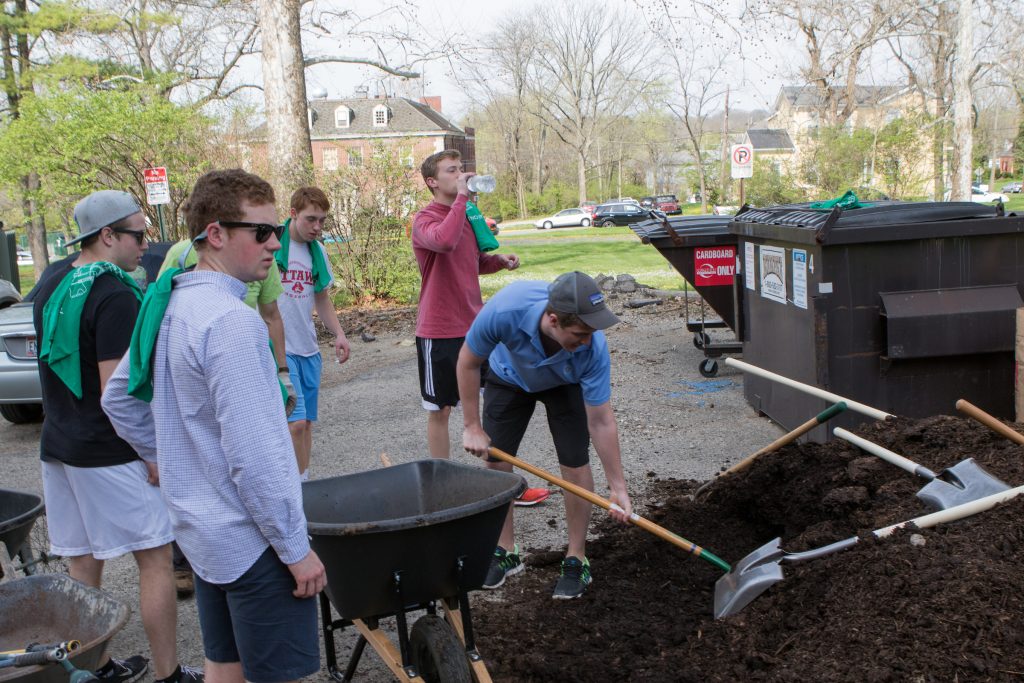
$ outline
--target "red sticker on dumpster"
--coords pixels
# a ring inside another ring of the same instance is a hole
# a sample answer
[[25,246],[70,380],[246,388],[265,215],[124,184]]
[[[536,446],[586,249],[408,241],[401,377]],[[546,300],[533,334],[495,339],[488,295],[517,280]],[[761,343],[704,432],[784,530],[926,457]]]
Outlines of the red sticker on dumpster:
[[695,286],[717,286],[733,284],[736,264],[735,253],[735,246],[720,246],[716,247],[702,247],[694,249]]

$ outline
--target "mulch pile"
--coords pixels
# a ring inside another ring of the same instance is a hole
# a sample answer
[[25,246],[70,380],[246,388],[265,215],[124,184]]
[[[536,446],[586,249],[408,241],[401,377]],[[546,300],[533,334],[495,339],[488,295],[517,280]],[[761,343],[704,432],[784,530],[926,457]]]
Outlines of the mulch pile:
[[[931,512],[914,495],[926,482],[841,441],[788,447],[763,457],[743,473],[718,481],[699,503],[687,499],[699,482],[660,479],[649,472],[651,503],[644,515],[733,563],[778,536],[786,550],[800,551],[859,534],[864,539],[850,550],[785,568],[785,578],[736,615],[716,622],[711,614],[718,569],[639,529],[601,522],[600,538],[587,546],[596,581],[580,600],[559,603],[550,598],[562,553],[549,549],[531,549],[529,569],[500,588],[504,600],[474,602],[477,642],[496,681],[1024,681],[1024,497],[958,523],[917,531],[902,531],[883,541],[869,535],[872,530]],[[856,433],[939,472],[969,456],[1011,486],[1024,483],[1024,449],[968,420],[943,416],[919,420],[903,419],[864,425]],[[546,513],[561,516],[560,500],[553,502]],[[924,546],[909,542],[915,532],[925,538]],[[519,514],[546,514],[538,508]]]

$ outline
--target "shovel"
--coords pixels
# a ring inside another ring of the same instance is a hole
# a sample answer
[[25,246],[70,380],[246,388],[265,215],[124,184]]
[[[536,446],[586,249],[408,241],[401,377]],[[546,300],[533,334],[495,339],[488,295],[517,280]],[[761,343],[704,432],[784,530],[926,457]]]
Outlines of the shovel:
[[841,428],[834,428],[833,434],[888,462],[929,481],[916,495],[927,505],[934,509],[943,510],[993,494],[1008,490],[1008,485],[987,472],[971,458],[962,461],[938,474],[921,465]]
[[[602,508],[622,512],[622,508],[588,490],[549,473],[542,469],[521,460],[492,446],[489,450],[490,456],[522,469]],[[628,518],[635,525],[673,544],[689,553],[706,561],[725,572],[730,572],[731,566],[709,551],[692,543],[655,523],[632,512]]]
[[697,489],[690,498],[694,500],[706,490],[715,482],[722,477],[739,472],[747,468],[755,460],[762,455],[776,450],[794,441],[802,435],[847,409],[846,403],[841,401],[823,411],[816,416],[781,437],[775,441],[737,463],[716,477],[706,482]]
[[1024,435],[1008,427],[991,415],[963,399],[959,399],[955,404],[957,409],[984,425],[1003,436],[1018,444],[1024,445]]
[[[780,547],[781,539],[777,538],[754,551],[736,563],[731,571],[716,582],[714,604],[714,617],[718,619],[736,614],[770,587],[784,578],[781,564],[793,564],[819,558],[854,546],[860,540],[855,536],[822,547],[802,552],[789,553]],[[911,524],[922,529],[961,519],[986,510],[1015,497],[1024,491],[1024,485],[904,522],[875,530],[871,533],[878,538],[885,538],[898,529]]]

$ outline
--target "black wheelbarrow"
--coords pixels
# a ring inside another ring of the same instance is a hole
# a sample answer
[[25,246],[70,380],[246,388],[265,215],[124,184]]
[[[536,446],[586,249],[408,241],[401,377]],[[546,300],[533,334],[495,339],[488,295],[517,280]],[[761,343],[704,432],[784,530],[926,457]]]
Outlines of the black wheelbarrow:
[[[520,475],[430,459],[370,471],[303,483],[304,506],[312,546],[326,568],[327,589],[319,596],[328,670],[334,680],[350,682],[368,641],[398,679],[453,682],[491,679],[474,643],[468,592],[482,587],[509,505],[527,486]],[[334,632],[354,625],[360,634],[344,674],[337,667]],[[380,619],[395,617],[399,647],[380,629]],[[427,612],[409,630],[407,614],[423,610]],[[332,606],[342,618],[333,619]]]
[[[0,542],[6,546],[6,552],[14,560],[21,555],[33,526],[37,518],[44,512],[44,504],[41,497],[31,493],[6,489],[0,489]],[[19,565],[24,566],[23,560]]]

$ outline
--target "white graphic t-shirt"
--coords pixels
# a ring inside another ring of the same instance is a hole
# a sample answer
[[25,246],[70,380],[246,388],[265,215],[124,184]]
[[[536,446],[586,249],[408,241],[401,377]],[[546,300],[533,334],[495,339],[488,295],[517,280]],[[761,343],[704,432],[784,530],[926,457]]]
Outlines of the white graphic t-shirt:
[[[284,291],[277,300],[284,326],[286,350],[289,354],[304,356],[312,356],[319,353],[317,341],[312,319],[315,302],[314,298],[315,286],[312,271],[312,261],[308,243],[302,243],[292,240],[289,246],[289,269],[280,275]],[[330,270],[330,265],[325,252],[325,262],[333,284],[333,275]],[[317,248],[324,249],[320,244],[316,242]]]

